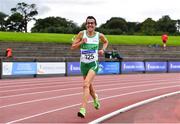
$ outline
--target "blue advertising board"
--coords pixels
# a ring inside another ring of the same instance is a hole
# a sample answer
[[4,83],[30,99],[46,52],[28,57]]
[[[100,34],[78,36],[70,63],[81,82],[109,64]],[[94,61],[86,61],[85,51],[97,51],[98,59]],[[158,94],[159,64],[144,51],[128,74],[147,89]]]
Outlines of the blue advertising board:
[[167,62],[145,62],[146,73],[147,72],[167,72]]
[[68,62],[67,65],[67,75],[80,75],[81,74],[80,69],[80,62]]
[[101,62],[100,61],[99,66],[98,74],[119,74],[120,72],[120,62]]
[[12,75],[31,75],[36,74],[37,70],[37,63],[33,62],[13,62],[12,69]]
[[180,62],[168,62],[168,71],[171,72],[180,72]]
[[139,61],[136,61],[132,62],[122,62],[121,69],[122,73],[126,73],[139,72],[144,72],[145,71],[144,62]]
[[[99,67],[98,74],[119,74],[120,72],[120,63],[118,62],[99,62]],[[67,65],[67,75],[79,75],[81,74],[80,69],[80,63],[78,62],[68,62]]]

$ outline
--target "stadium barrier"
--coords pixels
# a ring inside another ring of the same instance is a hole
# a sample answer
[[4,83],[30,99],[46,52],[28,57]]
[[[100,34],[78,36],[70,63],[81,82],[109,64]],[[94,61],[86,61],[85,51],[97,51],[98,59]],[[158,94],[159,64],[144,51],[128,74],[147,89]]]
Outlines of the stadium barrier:
[[[40,62],[36,61],[28,62],[7,61],[2,61],[1,59],[0,72],[0,78],[5,78],[26,77],[33,77],[54,76],[64,76],[81,75],[80,70],[80,63],[78,62],[47,62],[49,61],[44,62]],[[165,73],[176,72],[180,72],[180,61],[121,61],[117,62],[113,61],[101,61],[103,62],[99,62],[99,69],[98,74],[101,75],[121,74],[138,73]]]

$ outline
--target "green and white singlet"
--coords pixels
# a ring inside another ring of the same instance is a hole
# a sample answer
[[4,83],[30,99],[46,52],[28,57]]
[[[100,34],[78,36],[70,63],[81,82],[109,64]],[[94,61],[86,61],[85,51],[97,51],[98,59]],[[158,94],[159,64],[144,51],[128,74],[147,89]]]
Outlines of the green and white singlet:
[[91,37],[87,35],[87,31],[85,30],[84,29],[83,38],[86,38],[87,40],[87,42],[83,44],[81,44],[80,49],[81,53],[80,62],[87,63],[98,61],[98,56],[99,40],[99,32],[96,32],[94,36]]

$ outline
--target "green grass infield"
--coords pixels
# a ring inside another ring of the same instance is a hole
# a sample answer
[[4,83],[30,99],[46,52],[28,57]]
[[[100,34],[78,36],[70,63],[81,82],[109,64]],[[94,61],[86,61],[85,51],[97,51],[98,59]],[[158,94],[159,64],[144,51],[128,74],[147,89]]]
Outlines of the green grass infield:
[[[0,32],[0,42],[4,41],[15,42],[50,42],[63,43],[67,43],[71,44],[72,42],[72,38],[77,35],[75,34],[62,34],[44,33],[25,33],[7,32]],[[145,36],[127,35],[105,35],[111,44],[129,45],[146,45],[157,44],[162,45],[161,36]],[[180,36],[169,36],[168,39],[167,45],[172,46],[180,46]]]

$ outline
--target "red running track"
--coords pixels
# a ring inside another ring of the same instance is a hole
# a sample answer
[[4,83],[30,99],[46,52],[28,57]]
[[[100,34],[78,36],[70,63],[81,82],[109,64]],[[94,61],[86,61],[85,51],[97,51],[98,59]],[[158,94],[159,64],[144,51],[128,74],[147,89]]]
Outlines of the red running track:
[[173,124],[177,123],[179,124],[180,122],[180,92],[176,93],[170,93],[170,96],[166,95],[162,95],[167,97],[161,97],[160,99],[150,102],[147,103],[149,104],[144,104],[129,110],[125,112],[120,112],[122,113],[109,117],[110,118],[103,120],[105,121],[99,121],[102,123],[123,123],[123,124],[128,123],[140,124],[141,123],[145,124],[154,123]]
[[124,107],[131,105],[140,101],[144,100],[161,95],[177,91],[180,91],[180,73],[162,73],[160,74],[141,74],[119,75],[115,75],[97,76],[93,82],[96,90],[100,98],[101,106],[100,110],[95,110],[92,105],[92,99],[89,100],[87,111],[87,115],[85,119],[82,119],[76,116],[81,103],[82,93],[82,77],[67,77],[45,78],[23,79],[0,80],[0,123],[65,123],[85,123],[90,122],[102,116]]

